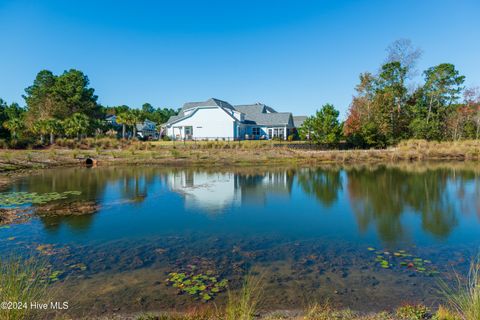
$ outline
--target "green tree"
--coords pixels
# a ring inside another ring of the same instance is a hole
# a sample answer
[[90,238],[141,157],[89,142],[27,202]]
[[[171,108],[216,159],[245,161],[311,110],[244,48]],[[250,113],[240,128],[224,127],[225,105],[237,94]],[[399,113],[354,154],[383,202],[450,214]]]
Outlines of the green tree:
[[388,143],[392,144],[396,142],[400,139],[405,138],[406,130],[405,130],[408,125],[408,111],[406,107],[407,97],[407,89],[405,86],[405,81],[407,73],[407,68],[402,66],[400,62],[388,62],[383,65],[377,81],[378,83],[374,102],[377,106],[376,109],[379,114],[377,118],[379,129],[386,138]]
[[80,113],[76,113],[63,121],[63,127],[66,135],[72,137],[76,136],[79,141],[82,136],[88,133],[90,125],[90,120],[88,116],[84,114]]
[[465,81],[465,77],[459,74],[454,65],[445,63],[429,68],[424,72],[425,82],[421,88],[417,89],[413,96],[414,103],[412,107],[412,120],[409,126],[413,137],[431,140],[440,140],[446,138],[448,132],[447,123],[453,118],[449,115],[456,110],[451,106],[457,102],[463,89],[462,85]]
[[28,126],[32,129],[37,121],[51,119],[64,120],[76,113],[88,114],[92,118],[97,118],[101,117],[101,109],[97,102],[97,97],[94,93],[94,89],[89,87],[89,81],[88,77],[78,70],[71,69],[58,76],[54,75],[51,71],[45,70],[40,71],[37,75],[32,86],[26,87],[24,98],[27,105],[27,114],[26,121]]
[[25,89],[26,95],[23,96],[27,105],[27,118],[26,116],[27,125],[32,128],[35,122],[41,119],[47,119],[55,116],[57,101],[54,91],[55,91],[55,85],[57,77],[50,71],[46,70],[42,70],[37,75],[32,86]]
[[89,78],[79,70],[72,69],[66,71],[61,75],[56,78],[54,89],[55,95],[57,99],[55,118],[64,119],[71,116],[76,113],[82,113],[87,114],[91,117],[99,117],[100,113],[100,107],[97,103],[98,98],[94,93],[94,89],[89,86]]
[[342,128],[338,119],[339,115],[339,111],[336,110],[332,104],[325,104],[315,115],[306,119],[300,130],[301,137],[307,137],[315,143],[332,145],[338,143],[341,137]]
[[45,120],[45,125],[46,133],[49,134],[49,140],[50,144],[54,144],[55,142],[55,135],[56,135],[60,134],[63,128],[62,125],[61,121],[56,119],[47,119],[49,120]]
[[8,120],[8,117],[6,111],[7,107],[8,107],[6,102],[2,99],[0,97],[0,138],[7,138],[9,134],[9,130],[3,127],[3,123]]
[[425,78],[424,93],[427,99],[428,111],[426,121],[428,124],[432,112],[438,111],[438,108],[449,106],[453,103],[458,100],[460,94],[463,89],[462,85],[465,80],[465,76],[460,75],[458,70],[456,70],[453,64],[444,63],[428,69],[424,72]]
[[126,137],[126,128],[132,125],[132,123],[135,123],[135,119],[132,117],[132,113],[129,111],[125,112],[124,112],[117,115],[116,121],[117,123],[122,125],[122,138],[125,139]]
[[13,117],[15,118],[10,118],[4,122],[3,123],[3,127],[7,129],[10,133],[10,136],[13,141],[16,141],[19,137],[19,135],[25,127],[23,118],[21,117]]
[[137,131],[137,127],[136,124],[140,122],[142,118],[142,115],[140,111],[138,110],[131,110],[128,118],[129,122],[129,125],[132,126],[132,138],[136,138]]
[[47,120],[38,120],[32,125],[31,126],[30,130],[35,134],[40,136],[40,143],[43,144],[44,144],[45,140],[45,135],[47,135],[48,134],[47,129]]
[[147,117],[155,112],[155,110],[153,106],[149,103],[144,103],[141,110],[142,114]]

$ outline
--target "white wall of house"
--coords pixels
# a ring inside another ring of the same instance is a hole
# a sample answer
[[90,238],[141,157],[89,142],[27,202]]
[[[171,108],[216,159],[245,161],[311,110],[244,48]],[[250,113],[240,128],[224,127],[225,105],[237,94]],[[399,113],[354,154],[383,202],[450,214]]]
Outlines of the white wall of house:
[[240,194],[235,185],[235,174],[231,173],[219,173],[211,174],[204,172],[190,172],[183,171],[171,174],[167,177],[169,185],[172,190],[180,193],[184,196],[186,209],[200,209],[215,213],[233,205],[238,205],[240,202]]
[[168,129],[168,135],[173,138],[182,139],[186,137],[186,131],[188,131],[191,126],[191,138],[196,139],[202,139],[206,138],[210,139],[219,138],[226,138],[233,139],[237,137],[235,120],[222,109],[217,107],[204,107],[192,112],[191,116],[178,122],[172,124]]

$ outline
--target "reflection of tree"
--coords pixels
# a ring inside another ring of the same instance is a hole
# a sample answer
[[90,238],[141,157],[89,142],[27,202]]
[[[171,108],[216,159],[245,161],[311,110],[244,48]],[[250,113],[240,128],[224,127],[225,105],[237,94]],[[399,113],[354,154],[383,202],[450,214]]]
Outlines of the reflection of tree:
[[[136,203],[142,202],[147,195],[148,185],[152,183],[155,175],[159,173],[155,168],[141,167],[116,167],[112,168],[97,168],[93,169],[79,168],[68,168],[55,170],[45,170],[24,180],[22,184],[17,185],[15,191],[24,191],[42,193],[72,191],[81,191],[81,194],[72,196],[61,203],[51,204],[49,209],[55,212],[49,216],[47,212],[42,213],[41,220],[47,229],[53,231],[57,229],[63,224],[69,225],[73,229],[78,231],[87,230],[94,218],[97,208],[96,204],[100,202],[106,192],[110,189],[115,189],[115,185],[119,187],[120,194],[123,199],[130,200]],[[94,204],[89,212],[83,212],[82,215],[76,214],[75,206],[83,207],[89,203]],[[74,214],[67,213],[62,214],[62,204]],[[45,205],[37,209],[41,210]]]
[[239,173],[235,175],[235,187],[241,191],[242,200],[246,203],[265,203],[268,194],[272,194],[284,196],[288,196],[290,195],[293,182],[294,171],[290,170],[279,170],[273,171],[258,172],[254,174],[248,173]]
[[90,214],[85,215],[77,216],[44,216],[40,217],[40,219],[44,225],[47,231],[54,232],[58,231],[59,227],[64,224],[73,230],[77,232],[81,232],[88,231],[93,222],[94,216]]
[[124,176],[122,185],[121,190],[122,198],[131,200],[135,203],[140,203],[144,201],[147,195],[147,191],[148,185],[150,181],[146,181],[145,177],[140,177],[138,174],[133,176]]
[[380,236],[384,241],[395,241],[404,236],[404,231],[400,220],[402,213],[409,209],[421,215],[423,229],[438,237],[446,237],[457,224],[454,195],[448,192],[447,187],[448,181],[454,178],[452,171],[445,169],[428,170],[421,172],[409,172],[394,168],[380,167],[372,170],[364,168],[348,170],[348,185],[350,200],[355,214],[356,214],[360,230],[365,231],[371,223],[375,223]]
[[313,195],[325,206],[330,206],[337,201],[339,191],[343,190],[342,178],[341,180],[340,170],[332,169],[322,169],[305,169],[298,172],[298,182],[306,194],[307,193]]

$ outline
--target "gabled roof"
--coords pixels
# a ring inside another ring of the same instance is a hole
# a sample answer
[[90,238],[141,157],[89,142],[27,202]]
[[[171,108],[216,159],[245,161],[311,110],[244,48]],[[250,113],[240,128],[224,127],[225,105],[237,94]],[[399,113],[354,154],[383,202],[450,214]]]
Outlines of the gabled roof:
[[291,119],[292,115],[288,112],[282,112],[280,113],[276,112],[274,113],[255,113],[246,115],[245,118],[248,121],[254,122],[254,124],[261,125],[269,126],[273,126],[290,125],[291,123]]
[[217,106],[223,108],[230,109],[234,109],[234,107],[227,102],[219,99],[213,98],[211,98],[207,100],[202,102],[191,102],[185,103],[181,109],[181,112],[190,109],[197,107],[204,106]]
[[235,105],[234,108],[238,111],[243,113],[247,115],[249,114],[258,113],[276,113],[276,111],[272,108],[264,104],[260,103],[254,103],[256,104],[240,105]]
[[293,116],[293,121],[295,129],[296,128],[300,128],[305,120],[309,117],[305,116]]
[[196,108],[201,107],[216,106],[221,108],[224,110],[235,110],[233,106],[227,102],[219,99],[213,98],[211,98],[207,100],[202,102],[188,102],[184,104],[180,111],[178,115],[174,116],[171,116],[166,123],[166,125],[170,124],[181,119],[186,117],[185,112],[187,110]]

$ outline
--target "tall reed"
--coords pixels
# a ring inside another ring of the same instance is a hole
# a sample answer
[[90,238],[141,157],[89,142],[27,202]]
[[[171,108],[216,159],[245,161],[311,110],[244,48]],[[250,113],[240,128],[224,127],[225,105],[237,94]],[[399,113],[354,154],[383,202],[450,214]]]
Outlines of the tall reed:
[[0,260],[0,301],[3,305],[0,309],[0,319],[4,320],[37,319],[42,319],[41,315],[37,314],[31,307],[31,302],[47,303],[49,298],[48,284],[46,280],[46,264],[30,259],[26,260],[14,257],[8,259]]
[[228,292],[228,299],[225,311],[225,320],[252,320],[257,312],[263,293],[263,276],[255,276],[250,274],[245,277],[242,287],[239,292],[235,293],[231,291]]
[[450,285],[443,281],[440,282],[441,291],[445,297],[448,306],[463,320],[476,320],[480,319],[480,256],[479,256],[471,262],[469,271],[466,279],[462,278],[459,274],[455,273],[456,278],[456,282],[454,285]]

